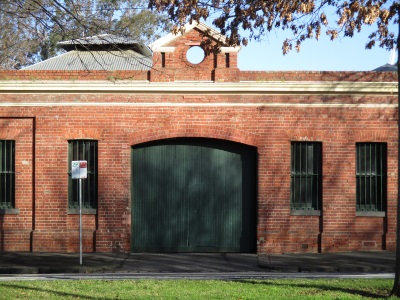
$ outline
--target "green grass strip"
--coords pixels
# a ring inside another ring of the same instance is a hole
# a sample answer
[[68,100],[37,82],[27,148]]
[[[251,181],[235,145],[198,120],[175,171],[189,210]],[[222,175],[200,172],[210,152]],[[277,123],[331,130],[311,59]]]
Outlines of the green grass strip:
[[282,280],[243,280],[229,281],[207,280],[76,280],[34,281],[8,281],[0,282],[0,299],[4,300],[27,299],[37,299],[41,300],[54,299],[81,299],[88,300],[101,299],[105,300],[126,299],[213,299],[233,299],[237,300],[254,299],[348,299],[386,299],[394,280],[383,279],[284,279]]

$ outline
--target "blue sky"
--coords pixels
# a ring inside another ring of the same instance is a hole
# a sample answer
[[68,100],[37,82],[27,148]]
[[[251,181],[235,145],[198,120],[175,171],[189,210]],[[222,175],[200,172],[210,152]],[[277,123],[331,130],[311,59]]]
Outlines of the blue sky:
[[281,49],[284,38],[281,32],[269,33],[264,42],[250,42],[248,46],[242,48],[239,53],[238,62],[238,67],[242,70],[297,70],[320,71],[365,71],[374,69],[389,62],[391,53],[384,49],[375,46],[372,50],[366,50],[365,47],[370,30],[367,26],[362,32],[358,33],[352,38],[344,38],[331,41],[325,34],[321,34],[321,38],[319,41],[311,40],[303,42],[301,50],[298,54],[294,49],[288,54],[284,56]]

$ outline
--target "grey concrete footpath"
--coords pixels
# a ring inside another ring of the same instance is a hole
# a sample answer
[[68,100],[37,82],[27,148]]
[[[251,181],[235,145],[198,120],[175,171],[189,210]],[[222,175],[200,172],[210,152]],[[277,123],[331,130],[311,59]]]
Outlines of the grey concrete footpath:
[[126,254],[118,253],[83,253],[83,265],[79,265],[79,254],[43,253],[21,252],[6,252],[0,253],[0,274],[45,274],[68,273],[111,273],[115,272],[138,273],[215,273],[238,272],[324,272],[331,273],[335,272],[352,273],[394,273],[395,253],[383,251],[381,252],[357,252],[310,254],[274,254],[268,255],[221,253],[179,253],[163,254],[141,253]]

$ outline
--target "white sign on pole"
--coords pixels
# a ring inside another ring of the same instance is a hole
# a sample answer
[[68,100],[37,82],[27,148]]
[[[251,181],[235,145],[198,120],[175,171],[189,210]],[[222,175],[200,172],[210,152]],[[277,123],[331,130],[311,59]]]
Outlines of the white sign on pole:
[[71,169],[71,173],[72,179],[86,179],[87,177],[87,161],[72,161]]
[[72,179],[79,179],[79,240],[80,248],[79,246],[80,252],[80,265],[82,265],[82,252],[83,247],[82,236],[82,179],[86,179],[87,177],[87,161],[72,161],[71,168],[71,175]]

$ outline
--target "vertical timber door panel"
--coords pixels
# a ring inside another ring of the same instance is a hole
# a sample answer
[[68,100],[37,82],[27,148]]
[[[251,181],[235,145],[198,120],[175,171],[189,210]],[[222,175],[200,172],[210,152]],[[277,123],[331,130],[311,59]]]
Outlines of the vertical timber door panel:
[[132,149],[132,251],[159,252],[255,252],[255,177],[256,152],[254,148],[238,144],[209,139],[174,139],[145,144]]
[[241,201],[242,193],[241,187],[242,183],[242,170],[240,155],[217,149],[199,147],[190,152],[196,153],[195,159],[197,172],[191,179],[188,196],[191,210],[190,217],[189,245],[199,250],[202,249],[212,251],[215,247],[221,251],[236,251],[239,246],[239,242],[238,238],[241,234],[242,224],[242,205]]
[[183,166],[177,162],[177,157],[175,152],[176,148],[169,146],[161,145],[150,149],[144,148],[136,149],[134,153],[134,172],[133,205],[135,209],[135,216],[133,222],[135,233],[135,241],[134,245],[147,251],[155,250],[160,251],[178,251],[187,247],[187,218],[184,217],[187,210],[184,202],[176,201],[182,198],[184,187],[181,179],[179,167]]

